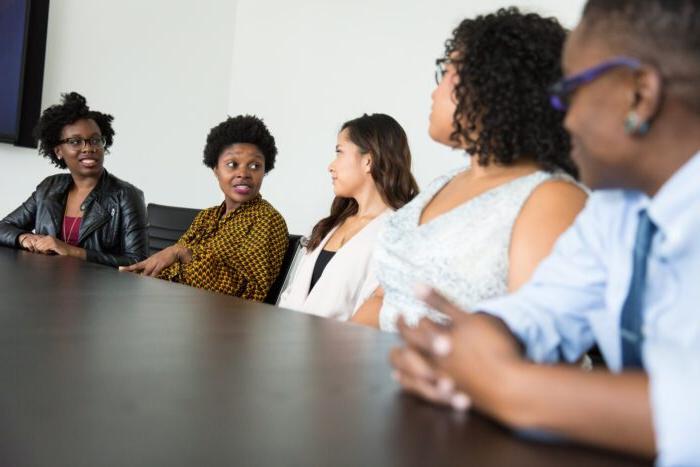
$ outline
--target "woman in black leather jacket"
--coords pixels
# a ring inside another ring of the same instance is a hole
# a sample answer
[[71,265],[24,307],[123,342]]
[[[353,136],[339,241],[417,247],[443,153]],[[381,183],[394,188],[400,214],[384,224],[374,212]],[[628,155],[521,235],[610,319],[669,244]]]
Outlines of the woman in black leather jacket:
[[142,192],[134,186],[111,175],[103,167],[104,154],[113,142],[114,131],[111,125],[113,116],[90,110],[83,96],[74,92],[63,96],[61,104],[52,106],[44,111],[35,130],[39,143],[39,152],[57,167],[67,169],[71,173],[50,176],[41,182],[34,193],[20,206],[0,222],[0,245],[20,248],[39,253],[65,255],[111,266],[131,265],[147,257],[146,211]]

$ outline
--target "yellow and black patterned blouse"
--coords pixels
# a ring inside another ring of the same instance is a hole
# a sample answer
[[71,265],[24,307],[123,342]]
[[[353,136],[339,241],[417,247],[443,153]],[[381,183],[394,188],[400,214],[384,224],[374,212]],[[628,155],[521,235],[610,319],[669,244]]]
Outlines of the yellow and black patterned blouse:
[[259,301],[263,300],[279,272],[288,243],[287,228],[283,217],[267,202],[259,196],[243,204],[234,211],[226,214],[225,204],[200,211],[191,225],[177,243],[192,250],[192,260],[186,264],[177,262],[161,272],[160,278],[196,287]]

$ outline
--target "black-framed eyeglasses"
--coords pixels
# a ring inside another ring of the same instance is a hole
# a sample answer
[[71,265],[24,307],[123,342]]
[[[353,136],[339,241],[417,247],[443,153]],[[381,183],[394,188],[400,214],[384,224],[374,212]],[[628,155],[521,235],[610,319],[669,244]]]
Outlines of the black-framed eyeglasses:
[[73,150],[79,151],[84,149],[88,143],[91,147],[101,149],[105,147],[106,143],[106,139],[102,135],[97,135],[89,138],[75,137],[70,137],[59,141],[59,144],[66,144]]
[[560,80],[549,88],[550,102],[554,109],[564,112],[568,110],[571,96],[578,88],[596,79],[608,71],[618,67],[625,67],[635,69],[640,68],[642,64],[639,60],[627,57],[616,57],[577,74]]
[[436,60],[436,64],[435,75],[436,84],[439,85],[447,71],[447,65],[453,62],[447,58],[441,58]]

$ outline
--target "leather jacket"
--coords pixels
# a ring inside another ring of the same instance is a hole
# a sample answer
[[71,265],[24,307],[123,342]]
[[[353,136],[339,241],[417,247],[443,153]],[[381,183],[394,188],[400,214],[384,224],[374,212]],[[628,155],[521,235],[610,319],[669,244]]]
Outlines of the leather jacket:
[[[83,217],[80,227],[78,246],[86,250],[87,261],[113,266],[129,265],[147,258],[148,251],[147,228],[147,215],[142,191],[130,184],[119,179],[103,170],[100,180],[81,206]],[[64,216],[68,193],[73,183],[72,176],[68,174],[60,174],[45,178],[28,199],[0,222],[0,245],[16,248],[20,247],[18,239],[21,234],[33,232],[42,235],[49,235],[59,239]]]

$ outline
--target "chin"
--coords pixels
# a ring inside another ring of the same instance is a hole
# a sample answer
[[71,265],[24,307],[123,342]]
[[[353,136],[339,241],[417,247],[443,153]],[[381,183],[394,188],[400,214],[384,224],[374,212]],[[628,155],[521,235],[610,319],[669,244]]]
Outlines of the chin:
[[249,201],[255,198],[258,194],[258,192],[251,192],[251,193],[247,195],[243,195],[236,193],[229,193],[229,198],[235,202],[237,203],[241,203],[241,204]]

